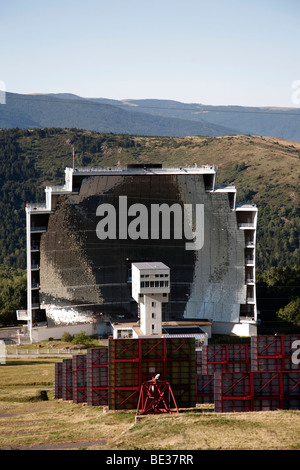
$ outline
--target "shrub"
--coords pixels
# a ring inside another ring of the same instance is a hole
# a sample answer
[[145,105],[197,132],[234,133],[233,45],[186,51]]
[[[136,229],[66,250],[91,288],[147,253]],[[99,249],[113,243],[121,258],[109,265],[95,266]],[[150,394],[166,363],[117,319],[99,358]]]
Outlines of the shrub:
[[68,332],[64,332],[61,338],[62,341],[65,342],[72,342],[73,338],[73,336]]
[[78,334],[72,339],[72,344],[80,344],[87,345],[90,341],[89,337],[86,337],[86,336],[85,332],[82,332]]

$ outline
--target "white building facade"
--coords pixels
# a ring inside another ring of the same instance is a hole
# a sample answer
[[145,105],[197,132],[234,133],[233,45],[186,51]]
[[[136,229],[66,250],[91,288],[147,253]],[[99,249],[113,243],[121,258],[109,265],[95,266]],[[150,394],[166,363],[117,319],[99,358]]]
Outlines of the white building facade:
[[[220,187],[216,185],[217,168],[212,166],[164,168],[160,165],[148,166],[130,165],[126,168],[65,168],[65,185],[58,187],[46,187],[46,204],[31,204],[26,206],[27,226],[27,273],[28,285],[27,320],[29,328],[67,326],[94,323],[99,332],[105,322],[114,322],[120,317],[136,320],[139,312],[141,325],[147,329],[147,333],[159,332],[159,323],[166,321],[200,320],[212,322],[212,333],[252,336],[256,334],[257,316],[255,281],[255,257],[257,214],[256,205],[236,205],[236,188],[232,185]],[[137,263],[156,262],[156,260],[169,267],[172,278],[154,278],[140,278],[139,287],[143,300],[138,313],[136,300],[132,296],[133,266]],[[147,282],[164,282],[150,297]],[[145,312],[152,309],[152,322],[146,323]]]
[[139,322],[140,328],[144,335],[162,334],[162,302],[169,302],[170,284],[170,269],[164,264],[160,262],[141,262],[132,264],[132,297],[135,299],[139,306]]

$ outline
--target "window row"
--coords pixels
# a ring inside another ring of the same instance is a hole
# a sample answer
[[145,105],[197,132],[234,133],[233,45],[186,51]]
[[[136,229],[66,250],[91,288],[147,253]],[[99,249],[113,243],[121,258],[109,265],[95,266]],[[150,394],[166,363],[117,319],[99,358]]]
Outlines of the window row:
[[141,274],[141,278],[145,278],[154,277],[156,278],[169,277],[169,274],[154,274],[156,275],[150,274],[152,275],[146,274]]
[[155,287],[156,288],[161,287],[159,288],[165,287],[169,287],[169,281],[142,281],[140,287],[143,288]]
[[[139,297],[142,298],[144,297],[144,294],[143,293],[139,293]],[[164,292],[162,294],[163,297],[167,297],[168,294]],[[155,304],[154,306],[155,302],[152,302],[152,307],[153,307],[157,306]]]

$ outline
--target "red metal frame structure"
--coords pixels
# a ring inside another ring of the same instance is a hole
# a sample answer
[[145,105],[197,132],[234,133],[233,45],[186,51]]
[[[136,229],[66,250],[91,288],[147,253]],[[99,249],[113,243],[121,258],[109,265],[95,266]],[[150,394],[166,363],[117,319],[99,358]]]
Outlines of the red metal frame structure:
[[131,409],[136,408],[137,398],[139,390],[139,385],[141,378],[141,369],[139,365],[140,361],[140,347],[139,340],[133,339],[129,341],[123,340],[109,340],[109,409]]
[[215,412],[250,411],[266,411],[280,409],[299,409],[300,399],[300,371],[295,372],[289,371],[259,371],[261,372],[233,373],[229,373],[219,372],[215,373],[215,392],[214,396],[215,408]]
[[197,350],[195,354],[196,366],[196,374],[197,376],[202,374],[202,350]]
[[108,348],[95,348],[87,350],[87,404],[93,406],[101,406],[108,405]]
[[202,374],[205,375],[220,371],[227,372],[232,372],[249,371],[251,365],[250,361],[251,351],[248,344],[218,344],[216,345],[204,345],[202,349]]
[[274,371],[274,370],[281,371],[298,370],[300,366],[292,361],[293,347],[294,341],[300,340],[300,335],[261,335],[259,336],[255,336],[251,338],[251,370],[254,371],[267,371],[265,370]]
[[73,400],[73,394],[72,367],[72,359],[64,359],[62,365],[62,396],[63,400]]
[[[54,398],[72,399],[76,403],[86,402],[90,405],[109,405],[110,409],[136,409],[140,396],[142,384],[150,380],[159,373],[162,381],[172,384],[172,391],[178,407],[193,407],[196,403],[215,403],[215,411],[248,411],[280,409],[300,409],[300,365],[291,359],[296,347],[294,342],[300,340],[300,335],[265,336],[251,337],[251,351],[247,345],[211,345],[196,353],[194,339],[190,338],[154,338],[109,340],[109,348],[96,348],[88,350],[86,355],[78,355],[55,364]],[[253,369],[246,371],[250,362]],[[214,372],[205,374],[206,369]]]
[[72,357],[73,365],[73,399],[74,403],[83,403],[87,402],[87,379],[86,374],[87,370],[86,359],[86,355],[79,354]]
[[179,413],[179,412],[170,384],[166,381],[161,381],[154,378],[151,380],[143,382],[140,391],[136,415],[156,414],[165,413],[171,414],[174,413]]
[[54,391],[54,398],[58,399],[62,398],[62,362],[58,362],[60,363],[55,363],[55,372]]
[[196,394],[197,400],[195,401],[199,404],[212,403],[214,403],[214,374],[199,374],[197,375],[196,390]]
[[172,386],[173,392],[179,406],[193,406],[196,402],[195,371],[195,347],[194,338],[147,338],[110,340],[109,345],[109,405],[110,409],[136,409],[142,383],[150,379],[159,372],[161,380],[167,380]]

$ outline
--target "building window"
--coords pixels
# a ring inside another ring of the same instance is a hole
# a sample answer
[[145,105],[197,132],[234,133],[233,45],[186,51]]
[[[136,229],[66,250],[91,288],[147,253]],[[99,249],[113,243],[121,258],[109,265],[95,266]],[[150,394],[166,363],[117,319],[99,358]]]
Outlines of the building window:
[[154,320],[155,316],[155,313],[152,313],[152,317]]
[[152,324],[152,331],[154,331],[154,324]]
[[132,330],[128,329],[118,329],[117,332],[117,337],[118,339],[125,338],[132,338],[133,334]]
[[156,307],[156,302],[154,301],[152,301],[152,307]]

